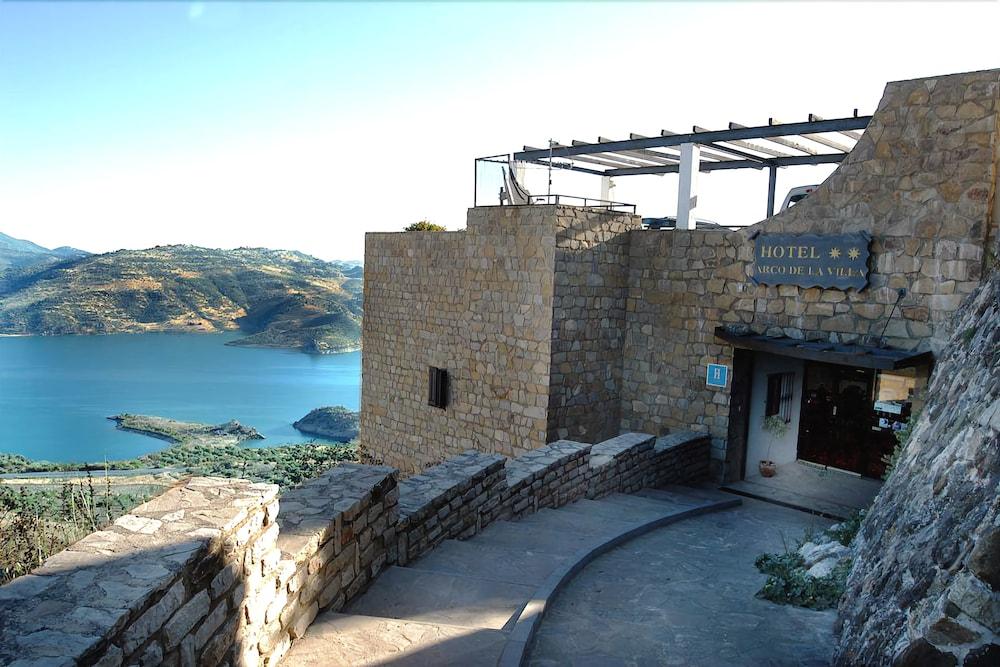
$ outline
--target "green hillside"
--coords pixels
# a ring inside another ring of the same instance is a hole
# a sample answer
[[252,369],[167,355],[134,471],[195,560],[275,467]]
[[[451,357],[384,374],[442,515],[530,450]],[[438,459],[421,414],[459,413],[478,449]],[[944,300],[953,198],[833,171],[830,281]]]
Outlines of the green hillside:
[[248,335],[234,344],[289,347],[311,352],[331,352],[357,348],[360,344],[361,268],[347,263],[323,261],[299,252],[251,248],[223,250],[186,246],[159,246],[143,250],[124,250],[0,273],[0,334],[86,334],[172,331],[179,332],[241,330]]

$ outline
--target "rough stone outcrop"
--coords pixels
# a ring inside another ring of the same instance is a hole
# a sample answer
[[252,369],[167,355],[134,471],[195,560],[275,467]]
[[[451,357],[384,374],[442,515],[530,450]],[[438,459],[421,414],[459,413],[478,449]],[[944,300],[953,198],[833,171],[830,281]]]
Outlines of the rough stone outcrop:
[[926,409],[917,422],[902,459],[878,496],[857,537],[855,560],[839,610],[840,640],[834,661],[840,665],[996,665],[1000,654],[1000,443],[1000,274],[995,273],[964,305],[945,353],[932,378]]
[[357,437],[358,431],[359,413],[347,409],[341,406],[315,408],[301,419],[293,423],[294,428],[305,433],[342,441],[348,441]]

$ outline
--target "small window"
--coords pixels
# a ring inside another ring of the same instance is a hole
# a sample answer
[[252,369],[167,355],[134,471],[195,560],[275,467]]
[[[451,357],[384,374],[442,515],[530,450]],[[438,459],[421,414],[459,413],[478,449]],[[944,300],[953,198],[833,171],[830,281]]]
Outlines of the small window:
[[429,377],[428,404],[433,407],[444,409],[446,407],[448,399],[448,374],[447,370],[435,367],[429,367]]
[[777,415],[788,424],[791,420],[793,391],[794,381],[794,373],[780,373],[767,375],[767,393],[765,411],[765,417]]

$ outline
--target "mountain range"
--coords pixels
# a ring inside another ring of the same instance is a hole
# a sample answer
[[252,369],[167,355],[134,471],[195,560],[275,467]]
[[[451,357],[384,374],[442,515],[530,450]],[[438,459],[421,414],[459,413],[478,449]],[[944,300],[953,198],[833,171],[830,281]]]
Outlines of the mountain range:
[[0,274],[10,269],[17,269],[84,257],[91,253],[66,246],[53,249],[46,248],[26,240],[17,239],[0,232]]
[[71,249],[50,250],[0,234],[0,294],[0,334],[48,335],[156,332],[202,332],[238,330],[247,335],[229,344],[294,348],[313,353],[345,351],[359,348],[363,267],[354,262],[326,262],[299,252],[258,248],[212,249],[186,245],[160,246],[142,250],[124,250],[92,255]]

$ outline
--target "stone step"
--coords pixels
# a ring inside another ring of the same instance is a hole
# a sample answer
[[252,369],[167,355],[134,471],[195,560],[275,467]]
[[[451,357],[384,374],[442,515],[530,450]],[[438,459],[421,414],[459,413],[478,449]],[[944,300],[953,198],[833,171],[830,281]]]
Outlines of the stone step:
[[684,495],[696,497],[711,501],[728,501],[733,499],[733,495],[723,491],[716,485],[706,484],[697,485],[684,485],[676,484],[666,485],[659,490],[663,490]]
[[521,551],[528,555],[532,554],[568,557],[593,543],[595,539],[593,535],[574,531],[572,529],[547,527],[534,524],[528,524],[524,521],[501,521],[488,526],[483,532],[473,538],[476,544],[491,545]]
[[[607,519],[614,521],[624,521],[630,523],[640,523],[683,511],[703,502],[698,500],[690,504],[681,504],[677,502],[668,502],[642,498],[633,500],[626,496],[619,494],[615,494],[598,500],[580,500],[559,510],[573,514],[580,514]],[[629,503],[626,507],[622,505]]]
[[622,515],[615,519],[602,515],[593,515],[572,510],[569,505],[556,510],[547,508],[541,510],[518,521],[520,525],[565,532],[574,532],[598,537],[618,533],[624,529],[637,523]]
[[534,585],[523,585],[395,566],[382,573],[365,593],[345,608],[342,613],[472,628],[502,629],[530,598],[535,589]]
[[285,667],[346,667],[384,665],[388,664],[401,667],[424,667],[428,665],[496,665],[503,650],[508,635],[500,630],[462,627],[444,624],[435,624],[379,617],[331,613],[327,612],[317,617],[304,636],[295,642],[281,664]]
[[643,489],[635,493],[636,496],[666,502],[675,503],[689,507],[703,505],[707,502],[715,502],[733,499],[731,494],[704,489],[700,489],[676,486],[666,488],[658,489]]
[[408,565],[410,569],[447,573],[509,583],[537,585],[542,583],[556,568],[567,560],[567,556],[527,550],[521,546],[498,544],[477,538],[467,541],[447,540],[419,560]]
[[615,494],[599,499],[602,501],[624,513],[647,510],[651,512],[668,510],[674,512],[678,512],[705,505],[711,502],[698,498],[693,498],[682,504],[676,500],[672,501],[659,500],[654,498],[627,494]]

